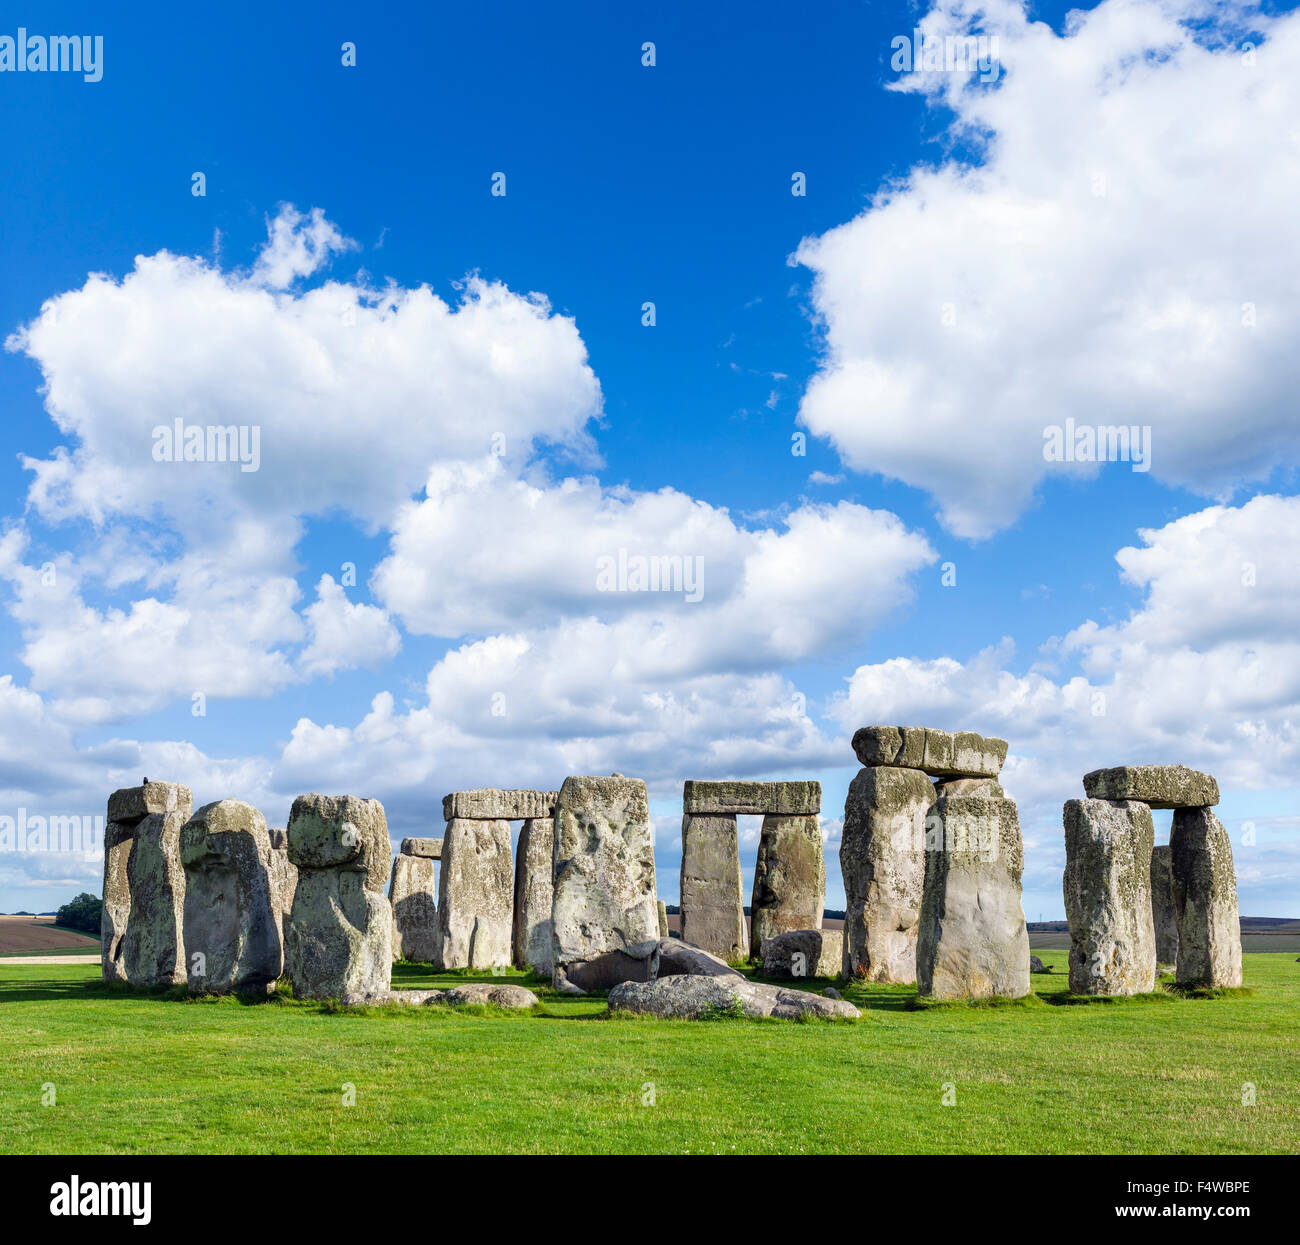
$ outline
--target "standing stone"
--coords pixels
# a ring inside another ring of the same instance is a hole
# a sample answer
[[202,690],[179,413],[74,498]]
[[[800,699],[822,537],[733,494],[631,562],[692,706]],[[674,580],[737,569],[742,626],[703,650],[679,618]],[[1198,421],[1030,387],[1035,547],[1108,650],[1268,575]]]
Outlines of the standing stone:
[[101,917],[101,970],[104,980],[147,986],[182,984],[185,979],[183,935],[184,872],[179,860],[179,833],[193,806],[190,788],[165,781],[113,791],[108,800],[105,836],[104,902]]
[[394,857],[389,888],[389,899],[393,914],[393,938],[392,955],[394,960],[403,959],[413,962],[431,963],[436,961],[438,942],[437,901],[435,870],[436,861],[432,857],[412,854],[405,849],[413,840],[403,841],[402,851]]
[[511,963],[513,911],[512,865],[509,822],[502,820],[471,820],[458,817],[448,821],[443,841],[438,902],[439,945],[436,963],[442,969],[508,967]]
[[186,877],[183,931],[190,992],[233,992],[266,994],[273,990],[283,967],[283,946],[271,874],[272,849],[263,814],[243,801],[228,799],[201,807],[185,824],[180,833],[180,856]]
[[870,767],[862,769],[851,783],[846,801],[840,857],[846,900],[842,971],[846,976],[886,983],[916,982],[916,946],[925,876],[925,817],[936,798],[935,788],[923,771],[908,768]]
[[288,972],[296,997],[333,998],[350,994],[382,995],[391,985],[392,911],[383,889],[391,856],[385,812],[379,800],[306,793],[294,799],[287,830],[289,858],[299,871],[285,952]]
[[649,814],[647,789],[643,781],[617,776],[606,777],[568,777],[562,786],[556,808],[552,924],[552,959],[555,984],[562,989],[567,983],[567,968],[602,954],[658,938],[658,924],[653,826]]
[[748,949],[736,815],[684,814],[682,826],[682,856],[680,878],[681,939],[730,962],[744,959]]
[[1156,956],[1158,965],[1176,966],[1178,943],[1177,916],[1173,893],[1172,851],[1170,846],[1164,845],[1153,848],[1151,868],[1151,887],[1153,918],[1156,946]]
[[1242,984],[1242,955],[1236,879],[1230,843],[1226,830],[1209,808],[1179,809],[1174,814],[1170,840],[1174,900],[1177,917],[1178,937],[1176,981],[1187,986],[1238,987]]
[[271,877],[274,899],[280,923],[282,945],[287,947],[288,927],[297,881],[297,867],[289,860],[287,831],[282,828],[268,828],[271,851]]
[[552,971],[551,946],[551,911],[553,899],[554,821],[550,818],[533,818],[525,821],[519,835],[515,867],[512,948],[516,967],[532,970],[541,975],[550,975]]
[[668,921],[668,915],[665,902],[661,900],[657,902],[657,908],[660,940],[667,940],[670,936]]
[[751,905],[750,959],[760,959],[763,940],[792,930],[819,930],[822,924],[825,896],[825,874],[824,853],[818,819],[816,815],[767,815],[762,824]]
[[1069,959],[1069,989],[1077,995],[1127,995],[1147,993],[1155,988],[1157,955],[1151,896],[1151,858],[1155,831],[1149,806],[1140,802],[1074,798],[1064,804],[1066,863],[1063,878],[1064,903],[1071,935]]
[[1022,905],[1023,848],[1016,806],[1011,799],[962,796],[939,798],[927,818],[926,869],[917,945],[917,994],[942,998],[1020,997],[1029,993],[1029,943]]

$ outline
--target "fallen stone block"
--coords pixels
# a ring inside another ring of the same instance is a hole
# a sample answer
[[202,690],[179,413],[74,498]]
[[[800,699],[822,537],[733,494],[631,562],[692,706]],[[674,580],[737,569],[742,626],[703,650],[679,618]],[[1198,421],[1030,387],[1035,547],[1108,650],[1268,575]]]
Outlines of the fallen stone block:
[[472,983],[455,987],[444,992],[441,1002],[448,1005],[485,1004],[507,1009],[529,1009],[539,1004],[539,999],[533,992],[524,987],[513,984]]
[[606,953],[658,938],[658,923],[653,829],[645,783],[617,775],[608,777],[569,777],[563,783],[556,806],[553,904],[552,911],[552,965],[557,987],[573,965]]
[[863,766],[890,766],[920,770],[933,776],[997,777],[1005,760],[1008,746],[1006,740],[981,736],[972,732],[951,732],[919,727],[870,726],[859,729],[853,736],[852,747]]
[[825,885],[824,852],[818,819],[814,816],[767,815],[762,825],[751,903],[750,959],[760,959],[762,940],[791,930],[820,929],[824,913]]
[[1179,809],[1174,812],[1170,841],[1174,900],[1177,917],[1178,938],[1176,980],[1180,985],[1237,988],[1242,984],[1242,954],[1236,878],[1229,836],[1210,808]]
[[748,940],[743,901],[743,887],[735,814],[702,815],[685,814],[682,825],[682,858],[679,875],[682,938],[724,959],[739,960],[748,954]]
[[1170,846],[1164,845],[1153,848],[1150,876],[1153,920],[1156,944],[1156,957],[1158,965],[1176,966],[1178,943],[1177,915],[1173,892],[1172,851]]
[[939,998],[1021,997],[1029,992],[1029,943],[1022,905],[1023,848],[1015,802],[1008,799],[963,796],[939,799],[927,817],[926,870],[917,942],[917,994]]
[[1063,878],[1064,903],[1071,935],[1069,982],[1071,993],[1083,995],[1129,995],[1151,992],[1156,981],[1156,948],[1150,886],[1154,827],[1149,806],[1140,802],[1074,798],[1064,804],[1066,863]]
[[183,927],[189,990],[193,993],[237,993],[266,994],[273,991],[282,971],[284,959],[280,913],[271,874],[273,854],[265,821],[258,809],[239,800],[227,799],[200,807],[184,825],[180,834],[180,859],[186,875]]
[[750,982],[741,977],[667,976],[648,982],[627,982],[614,988],[609,995],[609,1010],[664,1018],[707,1019],[719,1016],[742,1015],[747,1018],[772,1017],[786,1019],[813,1017],[832,1019],[857,1019],[860,1015],[858,1009],[844,1000],[770,985]]
[[1144,766],[1126,766],[1095,770],[1084,776],[1083,784],[1086,795],[1091,798],[1114,800],[1138,800],[1155,809],[1197,808],[1215,805],[1220,801],[1217,781],[1211,776],[1180,765],[1148,765]]
[[382,891],[390,870],[391,848],[384,809],[380,801],[352,796],[326,796],[313,793],[295,798],[288,823],[288,855],[298,872],[286,948],[286,967],[297,998],[341,998],[348,995],[382,995],[390,990],[393,922],[391,906]]
[[685,814],[703,816],[732,815],[813,815],[821,812],[821,787],[818,781],[761,781],[729,780],[719,781],[687,780],[684,785],[683,808]]
[[463,820],[509,821],[553,818],[558,793],[529,790],[485,789],[475,789],[450,793],[443,798],[444,821]]
[[514,902],[510,832],[508,821],[453,818],[447,825],[443,843],[438,902],[439,947],[436,962],[442,970],[510,966]]
[[549,976],[552,972],[551,931],[551,912],[553,899],[554,821],[548,817],[526,820],[520,832],[516,851],[512,938],[513,962],[518,967]]
[[921,770],[890,767],[866,767],[852,780],[847,797],[839,856],[846,897],[843,974],[883,983],[910,983],[916,981],[916,947],[925,874],[925,818],[937,796],[931,780]]
[[838,977],[842,971],[843,951],[843,936],[840,931],[818,930],[799,930],[786,932],[764,940],[761,949],[761,974],[768,978]]

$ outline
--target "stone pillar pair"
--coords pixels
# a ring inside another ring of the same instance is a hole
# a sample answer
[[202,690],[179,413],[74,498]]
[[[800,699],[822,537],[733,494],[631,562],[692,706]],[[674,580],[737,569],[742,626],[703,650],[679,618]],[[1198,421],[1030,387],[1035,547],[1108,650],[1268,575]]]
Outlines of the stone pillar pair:
[[[825,897],[825,862],[819,823],[821,790],[818,782],[688,781],[684,784],[680,902],[683,940],[730,962],[760,956],[763,939],[796,930],[820,930]],[[750,927],[746,930],[736,816],[763,815],[763,821],[752,893]]]
[[[528,963],[529,949],[545,972],[546,959],[541,946],[549,913],[549,866],[538,871],[558,793],[530,790],[477,789],[452,793],[444,798],[445,831],[439,880],[437,965],[442,969],[504,967],[521,959]],[[529,872],[519,898],[524,910],[517,916],[512,867],[509,823],[518,819],[526,823],[519,840]]]
[[[1087,798],[1065,804],[1067,863],[1064,878],[1066,909],[1071,931],[1070,986],[1073,993],[1123,995],[1153,990],[1158,962],[1176,962],[1176,981],[1187,986],[1240,986],[1241,952],[1235,876],[1228,834],[1210,809],[1219,799],[1218,785],[1211,776],[1180,766],[1135,766],[1093,771],[1083,778]],[[1154,850],[1151,809],[1174,809],[1169,848]]]
[[850,784],[840,854],[846,894],[843,973],[879,982],[917,983],[919,995],[941,998],[1019,997],[1029,993],[1029,946],[1022,905],[1023,846],[1015,803],[1006,797],[997,779],[1007,752],[1006,741],[969,732],[951,733],[928,728],[873,726],[855,732],[853,750],[864,767]]

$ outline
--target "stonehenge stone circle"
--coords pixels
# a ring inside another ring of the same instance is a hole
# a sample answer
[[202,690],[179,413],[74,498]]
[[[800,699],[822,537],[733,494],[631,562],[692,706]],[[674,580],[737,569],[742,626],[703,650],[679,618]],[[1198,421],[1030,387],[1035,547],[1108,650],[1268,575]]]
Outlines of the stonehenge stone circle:
[[1149,765],[1101,769],[1085,774],[1083,781],[1085,793],[1091,798],[1114,800],[1138,800],[1155,809],[1200,808],[1219,803],[1219,790],[1216,780],[1211,776],[1180,765]]
[[1176,981],[1184,986],[1239,987],[1242,983],[1242,953],[1235,870],[1228,833],[1210,808],[1178,808],[1174,814],[1170,841],[1173,890],[1178,932]]
[[273,991],[282,971],[284,958],[278,902],[271,875],[273,851],[264,818],[257,809],[239,800],[227,799],[200,807],[180,829],[180,858],[186,877],[183,917],[183,931],[189,990],[195,993],[268,993]]
[[109,796],[105,831],[104,900],[101,917],[101,967],[103,979],[144,987],[177,985],[186,982],[183,931],[185,876],[179,853],[180,831],[193,809],[190,789],[180,784],[154,782],[115,791]]
[[567,777],[560,791],[555,809],[554,880],[552,915],[552,965],[555,984],[562,988],[579,965],[601,954],[658,938],[658,923],[653,825],[650,818],[647,789],[642,781],[615,775],[608,777]]
[[393,915],[392,955],[394,960],[404,959],[411,962],[430,963],[436,961],[439,935],[435,870],[436,858],[427,852],[415,852],[407,850],[413,845],[441,844],[441,840],[403,839],[400,852],[393,859],[389,890],[389,899]]
[[821,786],[817,781],[751,781],[737,780],[715,781],[687,780],[684,784],[683,801],[684,813],[688,815],[812,815],[821,812]]
[[735,814],[700,814],[684,813],[682,827],[682,857],[679,875],[680,889],[681,938],[729,961],[744,959],[749,951],[743,899],[743,885]]
[[917,942],[917,993],[938,998],[1022,997],[1030,992],[1028,934],[1022,907],[1023,848],[1016,806],[1011,799],[973,796],[951,796],[938,799],[927,818],[926,868]]
[[553,817],[558,793],[529,790],[508,790],[487,788],[454,792],[445,796],[443,801],[444,819],[447,823],[457,819],[493,821],[548,819]]
[[761,948],[761,972],[764,977],[777,978],[838,977],[842,971],[843,953],[843,934],[839,931],[810,929],[790,931],[764,939]]
[[[916,769],[877,766],[862,768],[848,788],[839,856],[846,898],[842,972],[884,984],[916,982],[916,946],[925,877],[925,817],[936,798],[936,788],[924,772]],[[954,780],[979,784],[986,780]]]
[[375,995],[388,992],[391,981],[393,921],[391,907],[382,890],[390,870],[391,848],[384,809],[380,801],[347,795],[327,796],[311,793],[295,798],[287,827],[289,858],[299,871],[286,944],[286,967],[297,998],[334,998],[352,994]]
[[919,727],[870,726],[859,729],[853,736],[852,747],[863,766],[891,766],[920,770],[934,777],[958,776],[997,778],[1006,759],[1007,741],[992,737],[983,737],[972,732],[951,732]]
[[794,1019],[809,1016],[838,1019],[857,1019],[860,1014],[857,1008],[844,1000],[776,986],[751,982],[739,976],[716,977],[676,975],[643,982],[630,981],[616,986],[609,994],[609,1010],[667,1018],[698,1019],[718,1015],[740,1014],[748,1018],[771,1017]]
[[824,853],[818,817],[814,815],[768,815],[763,819],[751,903],[750,938],[750,959],[760,959],[763,939],[789,931],[821,928],[825,901],[825,872]]
[[519,968],[532,970],[541,975],[550,975],[552,971],[551,946],[551,911],[553,899],[554,820],[550,817],[526,819],[521,829],[516,850],[512,938],[513,963]]
[[448,821],[443,841],[437,908],[438,930],[437,966],[444,971],[463,968],[507,967],[511,963],[514,902],[510,827],[506,819],[477,820],[457,816]]
[[1151,893],[1157,964],[1172,967],[1176,965],[1178,942],[1177,916],[1173,892],[1172,851],[1169,845],[1153,848],[1151,868]]
[[1092,798],[1067,800],[1063,808],[1067,860],[1063,877],[1064,902],[1071,935],[1069,959],[1069,989],[1080,995],[1128,995],[1151,992],[1155,987],[1157,959],[1151,892],[1154,827],[1149,806],[1139,801],[1116,801]]

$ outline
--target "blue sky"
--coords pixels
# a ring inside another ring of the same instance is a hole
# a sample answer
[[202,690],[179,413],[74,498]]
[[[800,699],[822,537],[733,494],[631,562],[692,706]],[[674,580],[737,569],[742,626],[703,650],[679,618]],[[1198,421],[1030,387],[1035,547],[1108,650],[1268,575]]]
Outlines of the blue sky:
[[[648,779],[657,817],[661,898],[676,901],[680,783],[688,777],[820,777],[832,908],[843,901],[835,850],[856,725],[893,720],[1005,735],[1027,843],[1026,913],[1060,917],[1060,807],[1087,768],[1130,761],[1184,761],[1219,776],[1248,914],[1300,915],[1295,760],[1300,751],[1294,330],[1300,301],[1288,275],[1297,162],[1288,51],[1300,38],[1288,7],[1110,2],[1067,22],[1066,6],[827,4],[813,23],[794,5],[432,6],[403,17],[333,4],[280,13],[239,5],[210,20],[154,5],[119,14],[60,4],[11,22],[32,32],[103,34],[103,77],[0,73],[4,122],[0,399],[6,409],[0,638],[5,684],[3,808],[54,814],[100,813],[108,791],[146,774],[190,783],[198,801],[239,795],[281,825],[296,791],[346,789],[385,800],[393,836],[436,832],[442,793],[466,785],[559,785],[566,773],[621,771]],[[152,462],[150,430],[173,419],[233,422],[261,428],[263,467]],[[621,549],[703,559],[705,598],[594,593],[592,559]],[[1066,420],[1151,428],[1151,470],[1044,463],[1043,429]],[[999,38],[1000,80],[894,71],[891,42],[921,26],[931,34],[979,32]],[[0,910],[50,908],[98,879],[96,862],[57,853],[0,854]]]

